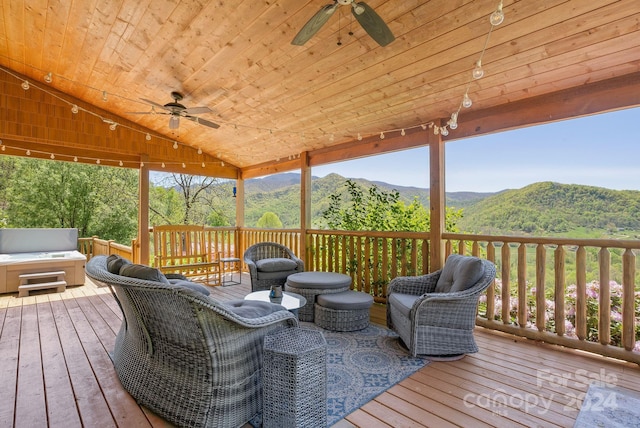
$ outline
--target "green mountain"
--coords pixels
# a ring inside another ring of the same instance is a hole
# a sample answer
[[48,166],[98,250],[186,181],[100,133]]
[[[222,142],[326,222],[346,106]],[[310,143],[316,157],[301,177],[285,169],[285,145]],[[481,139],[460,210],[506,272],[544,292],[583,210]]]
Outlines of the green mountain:
[[[599,237],[610,237],[624,239],[640,239],[640,191],[620,191],[591,186],[561,184],[550,182],[539,182],[520,189],[505,190],[497,193],[451,192],[446,193],[447,206],[463,210],[463,217],[458,224],[461,231],[472,233],[510,235],[558,236],[594,238]],[[285,228],[294,228],[299,226],[299,208],[300,174],[286,173],[259,179],[246,180],[245,187],[246,204],[245,209],[245,225],[253,228],[264,212],[271,211],[277,214]],[[312,177],[312,209],[313,227],[318,227],[321,214],[329,205],[328,196],[343,188],[346,178],[335,173],[322,178]],[[402,200],[409,204],[416,196],[424,206],[428,206],[429,190],[424,188],[395,186],[387,183],[356,179],[354,180],[365,187],[375,185],[384,190],[397,189]]]

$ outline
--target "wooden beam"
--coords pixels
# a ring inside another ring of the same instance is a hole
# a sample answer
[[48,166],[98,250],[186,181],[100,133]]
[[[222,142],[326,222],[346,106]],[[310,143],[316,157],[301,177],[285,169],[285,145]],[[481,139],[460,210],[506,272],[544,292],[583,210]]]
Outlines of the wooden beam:
[[445,191],[445,149],[441,134],[436,135],[429,131],[427,140],[429,145],[430,197],[430,263],[429,270],[432,272],[441,268],[444,266],[444,242],[441,235],[446,232],[445,225],[446,206]]
[[306,261],[307,246],[306,241],[307,230],[311,229],[312,224],[311,205],[312,187],[311,168],[309,165],[308,151],[301,154],[300,164],[301,172],[300,190],[301,188],[300,199],[300,227],[302,230],[302,241],[300,247],[300,254],[297,256]]
[[464,109],[460,113],[458,127],[443,139],[450,141],[502,131],[553,122],[621,109],[640,106],[640,73],[634,73],[620,77],[581,86],[491,108],[475,111],[471,110],[467,113]]
[[[149,209],[149,168],[146,166],[140,168],[139,175],[139,197],[138,220],[138,239],[140,263],[147,265],[149,264],[150,256]],[[142,157],[143,163],[147,158]]]

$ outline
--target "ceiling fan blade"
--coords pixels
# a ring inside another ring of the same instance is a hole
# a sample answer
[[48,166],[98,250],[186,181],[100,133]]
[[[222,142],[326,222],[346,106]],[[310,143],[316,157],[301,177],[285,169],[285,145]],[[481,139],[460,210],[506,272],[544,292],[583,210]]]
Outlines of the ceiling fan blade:
[[290,44],[301,46],[305,44],[311,37],[315,35],[334,13],[338,5],[337,1],[336,3],[323,6],[302,28],[294,38]]
[[165,110],[169,110],[168,108],[161,104],[159,104],[153,101],[147,99],[141,98],[140,99],[145,102],[152,105],[153,106],[161,108]]
[[381,46],[385,46],[395,40],[395,38],[388,26],[374,10],[364,2],[355,3],[353,2],[352,13],[356,19],[366,32]]
[[195,107],[187,108],[181,112],[188,114],[198,114],[209,113],[213,111],[208,107],[204,106],[200,107]]
[[198,117],[190,116],[185,116],[186,119],[193,121],[202,125],[210,127],[216,129],[220,127],[221,126],[215,123]]
[[175,115],[172,115],[169,120],[169,128],[172,129],[178,129],[179,127],[179,116]]

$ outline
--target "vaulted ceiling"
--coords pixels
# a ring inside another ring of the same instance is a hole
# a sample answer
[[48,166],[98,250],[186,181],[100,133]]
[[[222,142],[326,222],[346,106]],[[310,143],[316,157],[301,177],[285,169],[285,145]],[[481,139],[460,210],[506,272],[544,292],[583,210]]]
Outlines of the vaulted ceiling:
[[[396,37],[387,47],[380,47],[355,20],[348,5],[340,6],[323,27],[303,46],[291,45],[292,39],[308,20],[330,0],[128,0],[38,1],[0,0],[0,63],[5,99],[0,92],[0,138],[20,149],[33,145],[46,154],[49,145],[64,147],[55,153],[71,155],[84,146],[96,158],[130,161],[172,159],[174,143],[193,152],[183,156],[194,163],[216,161],[231,177],[235,168],[249,170],[294,159],[302,152],[318,153],[374,141],[377,146],[418,132],[433,132],[433,124],[444,126],[467,92],[473,106],[459,110],[458,129],[449,129],[445,140],[544,121],[547,106],[570,102],[560,116],[547,115],[547,120],[640,104],[640,3],[636,0],[503,0],[504,22],[493,28],[488,19],[500,0],[367,0]],[[192,115],[221,126],[217,129],[183,118],[174,130],[161,106],[172,101],[171,91],[183,93],[182,104],[188,108],[206,106],[211,111]],[[82,141],[65,141],[65,132],[53,139],[47,132],[25,131],[24,124],[34,119],[36,126],[56,127],[67,120],[86,121],[83,127],[69,128],[88,133]],[[472,70],[480,58],[485,77],[472,79]],[[19,86],[26,80],[31,83],[28,92]],[[75,116],[65,104],[80,107]],[[115,132],[107,130],[112,121],[118,124]],[[42,103],[51,103],[50,110],[36,107]],[[14,114],[27,107],[31,114]],[[91,135],[103,134],[94,143]],[[570,104],[573,97],[582,104]]]

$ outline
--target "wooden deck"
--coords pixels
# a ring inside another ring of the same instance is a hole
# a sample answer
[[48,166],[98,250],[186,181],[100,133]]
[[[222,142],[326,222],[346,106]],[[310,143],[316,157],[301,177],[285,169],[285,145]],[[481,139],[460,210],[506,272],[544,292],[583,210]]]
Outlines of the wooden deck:
[[[107,289],[87,281],[84,286],[68,288],[64,293],[41,291],[23,299],[15,295],[0,295],[0,427],[74,427],[78,426],[123,427],[165,427],[170,425],[136,403],[120,385],[109,357],[121,319],[120,310]],[[623,363],[577,351],[564,352],[555,347],[478,329],[476,335],[481,352],[453,362],[434,362],[368,403],[339,423],[339,427],[493,426],[500,427],[531,426],[572,426],[578,413],[578,403],[588,388],[587,379],[593,379],[640,391],[640,369],[632,363]],[[222,299],[241,298],[250,291],[244,277],[245,284],[215,288],[213,294]],[[371,318],[380,321],[379,307]]]

